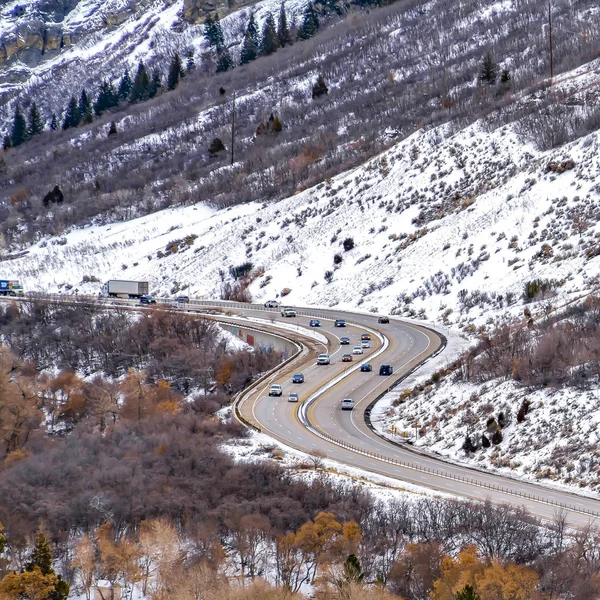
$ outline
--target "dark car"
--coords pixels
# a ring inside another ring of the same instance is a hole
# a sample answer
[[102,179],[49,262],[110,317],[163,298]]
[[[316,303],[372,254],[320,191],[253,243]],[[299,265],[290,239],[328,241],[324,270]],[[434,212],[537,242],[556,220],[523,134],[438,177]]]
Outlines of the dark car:
[[144,295],[139,298],[141,304],[156,304],[156,301],[153,296],[148,295]]
[[378,323],[383,324],[389,324],[389,317],[385,316],[380,316],[378,319]]
[[334,324],[336,328],[337,327],[346,327],[346,323],[344,319],[336,319]]
[[384,376],[388,376],[393,374],[393,366],[386,364],[382,365],[381,364],[379,371],[379,375]]
[[177,298],[177,302],[180,303],[189,303],[189,296],[178,296]]
[[365,363],[361,365],[360,371],[363,372],[371,372],[372,370],[372,365],[369,363]]
[[351,354],[344,354],[342,357],[342,362],[352,362],[353,358]]
[[292,379],[292,383],[299,384],[300,384],[304,383],[305,379],[303,373],[297,373],[293,375]]
[[350,338],[344,336],[340,338],[340,344],[343,345],[349,345],[350,343]]
[[312,319],[311,321],[310,319],[309,326],[312,327],[320,327],[321,325],[320,321],[316,319]]

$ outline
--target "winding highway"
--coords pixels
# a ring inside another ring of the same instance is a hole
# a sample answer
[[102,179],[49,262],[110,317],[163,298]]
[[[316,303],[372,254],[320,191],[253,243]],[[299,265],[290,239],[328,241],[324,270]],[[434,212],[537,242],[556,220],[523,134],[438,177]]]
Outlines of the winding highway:
[[[453,496],[522,506],[540,518],[551,519],[561,510],[565,511],[571,526],[584,527],[600,518],[600,498],[589,497],[490,473],[440,459],[422,452],[416,452],[405,444],[395,444],[382,438],[368,426],[366,416],[370,403],[433,354],[443,349],[443,338],[431,330],[392,318],[389,324],[379,324],[377,316],[298,307],[296,318],[283,318],[277,308],[267,311],[260,305],[229,305],[227,310],[252,319],[253,326],[267,330],[292,321],[299,331],[287,331],[283,334],[302,344],[306,350],[244,393],[238,401],[238,414],[243,421],[289,446],[307,452],[319,452],[340,463],[397,480],[401,486],[403,481]],[[354,357],[351,363],[341,361],[342,354],[351,353],[354,346],[359,345],[362,333],[371,333],[371,348]],[[283,385],[283,397],[269,397],[268,392],[272,382]],[[325,352],[331,355],[331,366],[316,365],[316,355]],[[381,363],[394,365],[394,375],[387,377],[378,375]],[[343,398],[354,398],[355,407],[353,411],[342,411],[340,404]],[[292,374],[302,372],[306,378],[303,384],[292,384]],[[298,392],[300,401],[296,404],[287,402],[289,391]],[[372,372],[360,372],[361,362],[370,362],[373,368]],[[317,329],[308,327],[311,318],[319,318],[322,326]],[[348,325],[343,328],[333,326],[336,318],[344,318]],[[350,338],[350,345],[339,345],[342,335]],[[316,330],[327,339],[315,340],[312,333]],[[264,325],[257,324],[256,319],[262,319]]]
[[[581,495],[475,469],[416,450],[404,443],[397,444],[381,437],[369,427],[368,413],[373,402],[431,356],[444,350],[444,338],[430,329],[391,318],[389,324],[380,324],[376,315],[297,307],[297,317],[283,317],[278,309],[265,309],[263,305],[192,300],[177,309],[203,314],[221,321],[289,339],[299,351],[274,370],[249,387],[236,401],[236,415],[245,424],[259,430],[290,447],[309,453],[317,453],[345,465],[394,479],[399,484],[408,483],[438,491],[453,497],[485,500],[525,507],[534,515],[544,519],[553,519],[560,510],[565,512],[570,525],[581,529],[600,519],[600,496]],[[352,362],[342,362],[342,356],[361,344],[361,334],[371,335],[370,346],[362,355],[354,355]],[[111,301],[106,301],[107,307],[126,305],[137,311],[141,307],[134,301]],[[283,397],[270,397],[267,392],[273,382],[283,386]],[[388,363],[395,368],[392,376],[379,376],[379,366]],[[329,353],[331,365],[320,366],[315,363],[319,353]],[[342,398],[353,398],[353,411],[341,411]],[[293,373],[304,373],[304,383],[292,384]],[[287,402],[290,391],[298,392],[299,403]],[[362,372],[359,366],[364,362],[372,363],[372,372]],[[347,327],[334,327],[334,319],[346,319]],[[320,319],[321,327],[309,327],[309,320]],[[350,345],[340,345],[342,335],[350,338]],[[158,300],[161,305],[174,305],[171,299]],[[53,297],[59,302],[74,302],[64,297]]]

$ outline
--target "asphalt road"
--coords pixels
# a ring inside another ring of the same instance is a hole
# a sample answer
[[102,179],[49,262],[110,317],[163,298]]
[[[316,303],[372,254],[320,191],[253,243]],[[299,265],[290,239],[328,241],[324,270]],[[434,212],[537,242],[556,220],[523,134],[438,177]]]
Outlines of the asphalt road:
[[[343,328],[335,328],[332,321],[321,318],[322,327],[318,330],[328,338],[332,365],[316,366],[315,357],[318,352],[325,352],[325,346],[306,339],[302,340],[311,350],[298,364],[290,365],[250,393],[240,405],[242,415],[265,433],[293,447],[307,451],[320,451],[329,458],[347,465],[442,492],[454,496],[523,506],[539,518],[552,519],[564,504],[571,525],[583,528],[600,514],[600,499],[586,497],[473,469],[412,450],[404,444],[395,445],[381,438],[367,427],[364,413],[369,403],[395,381],[439,348],[442,341],[435,333],[420,327],[392,319],[389,325],[378,324],[376,316],[307,309],[297,309],[324,317],[345,319],[354,324]],[[341,363],[341,355],[359,344],[364,328],[381,333],[381,340],[372,334],[371,349],[365,350],[363,356],[354,356],[352,363]],[[269,318],[308,327],[309,317],[301,316],[283,320],[275,310],[269,312]],[[280,383],[283,387],[282,398],[267,396],[270,383]],[[394,365],[394,375],[390,377],[379,376],[379,366],[384,363]],[[348,371],[362,361],[372,362],[373,372]],[[341,411],[341,399],[349,397],[355,401],[354,411]],[[294,372],[304,372],[305,384],[292,384],[291,377]],[[300,393],[300,404],[290,403],[286,398],[291,390]],[[323,392],[318,391],[344,372],[348,375]],[[242,309],[244,315],[265,318],[265,312]],[[344,334],[352,339],[350,346],[340,346],[339,340]]]

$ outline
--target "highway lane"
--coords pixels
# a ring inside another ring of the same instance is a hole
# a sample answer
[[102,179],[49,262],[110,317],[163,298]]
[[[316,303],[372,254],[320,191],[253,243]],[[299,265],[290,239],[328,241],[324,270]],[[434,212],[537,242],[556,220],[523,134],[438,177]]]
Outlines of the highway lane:
[[[279,381],[284,387],[284,395],[282,399],[258,395],[253,402],[254,415],[263,431],[296,448],[322,451],[331,459],[369,471],[443,492],[453,496],[483,500],[488,498],[497,503],[503,502],[527,507],[533,514],[551,520],[558,510],[558,504],[571,506],[567,511],[571,524],[582,527],[596,518],[591,513],[600,513],[600,500],[471,469],[463,465],[442,461],[435,457],[413,452],[407,447],[398,447],[381,438],[367,427],[364,416],[366,406],[385,389],[389,383],[411,369],[439,346],[439,338],[427,330],[392,319],[390,325],[378,325],[376,316],[344,314],[338,311],[316,311],[322,316],[345,317],[369,328],[378,329],[389,341],[389,346],[383,355],[372,360],[373,373],[354,372],[319,397],[306,412],[313,431],[306,430],[298,416],[298,406],[288,403],[287,396],[292,384],[284,378]],[[300,397],[304,401],[317,389],[340,372],[340,365],[336,363],[330,367],[305,366],[304,370],[308,391]],[[394,364],[394,376],[389,378],[377,375],[381,363]],[[345,396],[355,399],[355,410],[341,411],[340,402]],[[323,333],[341,335],[339,329],[333,329],[330,323],[323,321]],[[360,328],[354,327],[345,329],[351,332],[352,346],[360,337]],[[318,435],[333,436],[339,442],[353,446],[348,449]],[[393,464],[389,461],[411,462],[416,468]],[[377,352],[378,347],[373,347],[362,359]],[[340,351],[334,338],[331,352]],[[304,325],[307,318],[297,317],[298,323]],[[525,496],[539,497],[540,501]]]

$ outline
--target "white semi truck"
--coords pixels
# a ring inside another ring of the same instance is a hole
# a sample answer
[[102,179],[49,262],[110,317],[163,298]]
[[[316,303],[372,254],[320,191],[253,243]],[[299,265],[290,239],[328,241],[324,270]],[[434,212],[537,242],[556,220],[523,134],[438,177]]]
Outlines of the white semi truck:
[[139,298],[142,296],[147,296],[149,293],[149,283],[141,281],[109,280],[104,285],[102,288],[102,295],[109,297],[130,298]]

